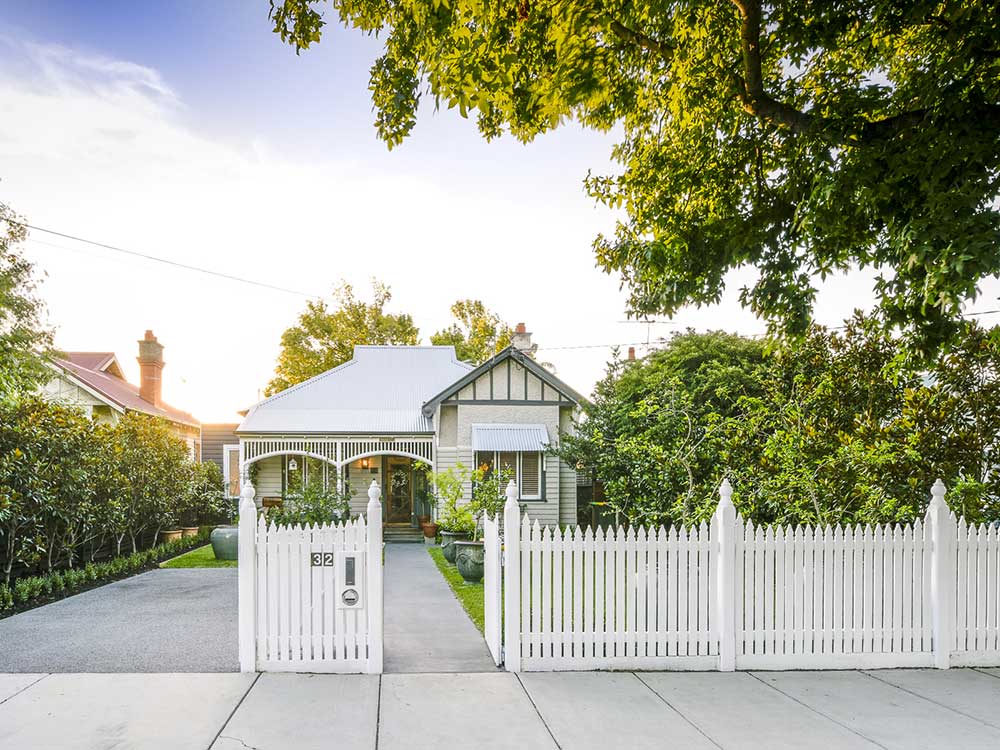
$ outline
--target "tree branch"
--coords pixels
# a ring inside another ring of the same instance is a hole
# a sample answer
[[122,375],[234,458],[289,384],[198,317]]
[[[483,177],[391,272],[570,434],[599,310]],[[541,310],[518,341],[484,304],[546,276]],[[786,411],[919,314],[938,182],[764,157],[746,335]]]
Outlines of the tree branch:
[[654,38],[626,26],[617,20],[609,16],[611,30],[621,40],[635,45],[641,48],[655,53],[665,60],[670,61],[673,57],[674,49],[670,44]]
[[762,12],[759,0],[733,0],[742,17],[741,32],[741,45],[744,73],[742,78],[737,77],[737,94],[744,109],[750,114],[786,127],[796,133],[803,133],[809,130],[814,124],[815,117],[771,97],[764,91],[760,45],[760,32]]

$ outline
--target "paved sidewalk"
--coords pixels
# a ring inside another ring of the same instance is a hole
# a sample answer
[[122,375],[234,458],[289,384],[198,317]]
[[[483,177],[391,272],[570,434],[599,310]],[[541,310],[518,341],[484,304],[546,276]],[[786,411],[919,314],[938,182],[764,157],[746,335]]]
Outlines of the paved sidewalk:
[[0,674],[0,747],[39,750],[246,750],[306,750],[335,747],[339,750],[437,750],[460,743],[463,747],[562,750],[749,748],[754,749],[864,748],[968,750],[1000,747],[1000,669],[914,670],[751,673],[530,673],[338,675],[262,674]]
[[237,570],[233,569],[156,569],[0,620],[0,672],[215,672],[238,671],[237,630]]
[[385,548],[384,591],[384,671],[388,673],[427,673],[488,672],[496,669],[482,636],[470,620],[422,544],[387,544]]

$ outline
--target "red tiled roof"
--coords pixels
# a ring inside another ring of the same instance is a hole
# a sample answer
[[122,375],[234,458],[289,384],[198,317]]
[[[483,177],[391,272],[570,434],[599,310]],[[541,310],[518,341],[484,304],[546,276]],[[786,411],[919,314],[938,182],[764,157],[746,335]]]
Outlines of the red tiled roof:
[[56,359],[55,363],[71,375],[99,393],[110,401],[125,409],[162,417],[171,421],[195,427],[200,425],[196,418],[188,413],[164,403],[157,407],[140,397],[138,387],[122,379],[85,365],[96,363],[96,369],[107,365],[108,357],[114,358],[113,353],[95,352],[75,352],[67,354],[67,359]]
[[66,360],[85,369],[99,371],[103,370],[109,362],[115,358],[114,352],[66,352]]

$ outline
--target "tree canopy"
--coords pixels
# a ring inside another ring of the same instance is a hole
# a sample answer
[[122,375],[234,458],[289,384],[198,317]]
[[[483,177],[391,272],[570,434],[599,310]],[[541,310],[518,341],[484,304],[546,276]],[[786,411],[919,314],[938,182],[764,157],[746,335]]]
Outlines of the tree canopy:
[[659,2],[536,0],[330,0],[271,0],[271,18],[280,37],[300,51],[321,40],[324,6],[340,23],[383,39],[384,53],[372,64],[371,83],[377,133],[391,148],[411,133],[424,97],[474,116],[486,139],[507,132],[525,142],[571,119],[598,131],[621,127],[624,136],[612,152],[621,169],[611,176],[589,175],[585,184],[594,197],[627,213],[612,236],[595,238],[598,265],[620,277],[635,313],[673,313],[685,304],[717,302],[729,270],[749,266],[758,271],[755,283],[741,291],[741,301],[781,333],[802,335],[810,323],[817,278],[858,267],[877,271],[876,293],[887,320],[907,331],[913,351],[929,356],[958,332],[961,302],[976,295],[981,280],[1000,271],[1000,179],[1000,16],[994,4],[980,0],[793,2],[765,3],[758,0]]
[[458,359],[478,364],[486,360],[509,345],[513,333],[511,327],[502,321],[498,315],[488,310],[480,300],[466,300],[456,301],[450,309],[456,322],[432,335],[429,341],[435,345],[454,345]]
[[40,383],[47,373],[44,356],[50,352],[53,340],[51,331],[43,323],[44,305],[36,296],[36,282],[33,265],[20,254],[19,245],[27,238],[27,230],[17,215],[7,206],[0,202],[0,400],[11,395],[29,390]]
[[389,313],[384,310],[392,295],[389,287],[373,279],[372,284],[373,297],[370,303],[356,297],[352,285],[343,281],[334,294],[337,307],[332,311],[324,300],[309,301],[296,324],[286,329],[281,338],[281,348],[273,377],[266,389],[266,395],[272,395],[352,359],[354,345],[377,345],[384,344],[413,345],[418,343],[419,332],[410,315]]
[[757,522],[836,523],[910,521],[924,512],[933,480],[941,476],[949,487],[948,504],[971,521],[1000,520],[1000,328],[988,329],[967,322],[955,348],[924,370],[916,372],[881,318],[857,315],[837,332],[813,326],[802,343],[768,353],[763,342],[720,333],[676,335],[664,349],[638,362],[614,361],[598,387],[577,435],[562,436],[560,454],[569,461],[583,461],[604,485],[607,504],[622,518],[638,523],[689,522],[707,518],[715,508],[719,483],[727,475],[735,487],[735,502],[744,516]]

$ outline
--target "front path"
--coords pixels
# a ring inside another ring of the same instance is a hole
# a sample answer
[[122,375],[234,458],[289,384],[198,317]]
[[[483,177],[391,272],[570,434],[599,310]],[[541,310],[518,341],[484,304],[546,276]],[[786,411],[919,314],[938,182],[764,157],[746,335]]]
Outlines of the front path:
[[306,750],[335,747],[339,750],[439,750],[444,747],[592,750],[619,748],[662,750],[861,748],[968,750],[1000,748],[1000,670],[916,670],[750,673],[533,673],[334,675],[277,674],[0,675],[0,747],[39,750],[207,750]]
[[413,544],[387,544],[385,548],[384,593],[384,673],[431,673],[492,672],[496,670],[483,638],[462,608],[423,545]]

